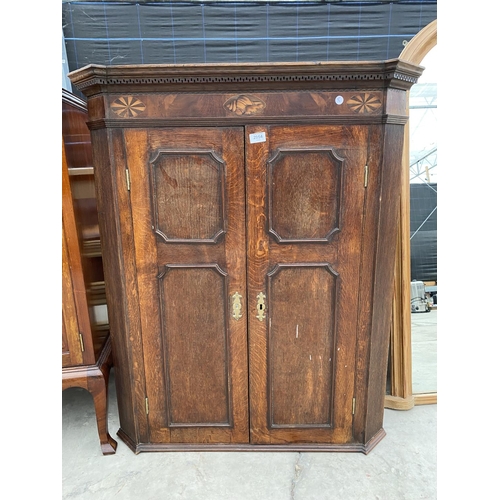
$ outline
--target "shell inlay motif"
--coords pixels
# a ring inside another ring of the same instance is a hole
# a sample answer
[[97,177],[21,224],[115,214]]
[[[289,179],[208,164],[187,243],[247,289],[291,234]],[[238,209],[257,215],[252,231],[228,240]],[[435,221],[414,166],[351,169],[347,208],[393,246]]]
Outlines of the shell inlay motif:
[[381,100],[375,95],[367,93],[357,95],[350,98],[347,102],[348,106],[355,112],[360,114],[365,113],[369,113],[374,111],[381,107]]
[[231,98],[224,103],[224,108],[238,115],[252,115],[265,108],[265,103],[261,100],[255,97],[246,95],[240,95]]
[[119,116],[124,118],[128,118],[135,117],[144,111],[146,107],[138,98],[131,96],[121,96],[112,103],[111,106],[112,111]]

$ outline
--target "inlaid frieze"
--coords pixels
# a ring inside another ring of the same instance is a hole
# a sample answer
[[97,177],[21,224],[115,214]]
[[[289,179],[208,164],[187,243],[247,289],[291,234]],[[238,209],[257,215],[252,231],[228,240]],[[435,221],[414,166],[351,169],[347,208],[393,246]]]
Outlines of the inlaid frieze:
[[238,95],[227,100],[224,104],[224,108],[229,111],[238,115],[251,115],[255,114],[259,112],[265,108],[265,102],[260,99],[250,95]]
[[216,124],[218,120],[234,120],[236,124],[243,120],[249,123],[253,121],[264,121],[276,122],[285,114],[289,117],[295,117],[302,122],[306,117],[331,121],[340,120],[350,115],[352,120],[364,123],[371,120],[379,121],[384,108],[382,92],[375,90],[364,93],[343,90],[341,91],[316,91],[312,92],[292,91],[280,93],[271,92],[246,94],[235,94],[213,93],[208,96],[200,93],[140,94],[133,96],[117,96],[112,99],[106,118],[108,126],[113,126],[113,121],[118,120],[115,126],[123,126],[123,121],[128,120],[131,127],[144,126],[150,119],[159,123],[190,123],[196,118],[198,124]]
[[135,117],[139,115],[144,111],[146,107],[143,102],[139,99],[133,96],[121,96],[113,101],[110,107],[113,112],[118,116],[124,118],[130,118]]
[[369,93],[362,93],[364,94],[353,95],[347,102],[348,107],[356,113],[364,114],[362,113],[371,113],[379,109],[382,104],[381,99],[377,95]]

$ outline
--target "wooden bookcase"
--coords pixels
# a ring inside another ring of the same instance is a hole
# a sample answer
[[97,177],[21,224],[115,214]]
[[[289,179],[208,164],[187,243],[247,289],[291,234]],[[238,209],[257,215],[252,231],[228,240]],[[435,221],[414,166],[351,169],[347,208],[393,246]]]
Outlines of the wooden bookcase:
[[[100,321],[98,315],[93,314],[95,307],[106,306],[99,235],[91,158],[90,134],[86,125],[87,111],[84,102],[63,90],[62,102],[63,112],[62,167],[62,390],[77,386],[86,389],[92,395],[96,412],[97,424],[102,453],[106,455],[115,453],[117,442],[108,434],[107,417],[109,371],[112,365],[112,351],[107,318]],[[72,184],[70,172],[76,180]]]

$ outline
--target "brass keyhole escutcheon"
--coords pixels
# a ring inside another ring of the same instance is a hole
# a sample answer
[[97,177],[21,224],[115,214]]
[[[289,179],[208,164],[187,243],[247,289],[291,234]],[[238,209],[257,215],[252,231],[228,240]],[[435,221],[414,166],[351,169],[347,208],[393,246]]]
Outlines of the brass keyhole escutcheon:
[[259,321],[263,321],[265,318],[265,308],[266,308],[265,304],[265,300],[266,296],[261,292],[257,295],[257,316],[256,316]]
[[232,315],[235,320],[239,320],[242,316],[241,311],[242,307],[241,300],[242,296],[237,292],[235,292],[232,296]]

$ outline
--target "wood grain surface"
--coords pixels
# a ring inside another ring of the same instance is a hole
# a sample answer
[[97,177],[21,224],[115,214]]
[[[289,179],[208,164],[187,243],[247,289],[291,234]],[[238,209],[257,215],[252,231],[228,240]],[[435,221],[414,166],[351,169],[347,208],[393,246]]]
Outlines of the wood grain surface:
[[90,66],[69,75],[88,97],[93,137],[99,207],[111,314],[117,353],[117,390],[120,412],[120,436],[135,451],[210,449],[321,450],[369,451],[383,438],[383,407],[389,338],[403,131],[406,122],[405,93],[417,79],[423,68],[395,60],[373,63],[155,66],[117,67]]

